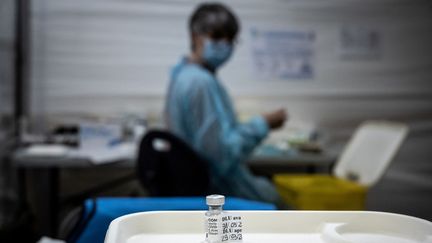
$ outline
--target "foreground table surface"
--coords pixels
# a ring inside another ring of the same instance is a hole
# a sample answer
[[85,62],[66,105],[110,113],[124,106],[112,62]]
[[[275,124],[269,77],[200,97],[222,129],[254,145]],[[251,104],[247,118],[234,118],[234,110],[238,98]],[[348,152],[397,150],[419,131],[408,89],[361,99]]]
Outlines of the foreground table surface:
[[[387,242],[398,243],[432,243],[432,223],[418,218],[396,214],[378,212],[356,211],[243,211],[236,213],[242,216],[243,226],[243,243],[272,242],[346,243],[358,243],[362,242],[377,243]],[[112,222],[107,232],[105,243],[115,243],[126,242],[130,243],[141,242],[153,243],[164,242],[202,242],[205,237],[203,226],[204,222],[204,211],[175,212],[152,212],[132,214],[118,218]]]

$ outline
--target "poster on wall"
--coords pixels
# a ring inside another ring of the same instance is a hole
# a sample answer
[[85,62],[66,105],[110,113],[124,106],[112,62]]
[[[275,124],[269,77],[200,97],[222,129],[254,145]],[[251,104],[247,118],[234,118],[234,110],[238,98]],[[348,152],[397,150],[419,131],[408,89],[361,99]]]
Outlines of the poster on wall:
[[354,60],[358,60],[365,59],[369,60],[374,59],[378,59],[380,55],[381,47],[381,37],[379,31],[375,29],[369,27],[359,26],[343,26],[340,31],[340,55],[341,59],[348,60],[346,59]]
[[253,28],[251,30],[251,42],[253,66],[254,73],[264,79],[295,80],[303,80],[312,79],[314,75],[314,60],[315,56],[314,49],[314,45],[316,37],[314,31],[290,30],[272,30]]

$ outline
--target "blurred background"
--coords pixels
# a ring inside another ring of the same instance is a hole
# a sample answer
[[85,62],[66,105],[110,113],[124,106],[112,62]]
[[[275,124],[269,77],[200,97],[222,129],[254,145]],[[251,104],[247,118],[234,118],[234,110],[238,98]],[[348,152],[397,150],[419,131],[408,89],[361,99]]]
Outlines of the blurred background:
[[[398,213],[432,220],[432,107],[432,2],[425,0],[289,0],[238,0],[224,2],[239,16],[241,31],[234,55],[219,74],[234,101],[239,117],[244,119],[277,107],[287,108],[289,120],[283,129],[271,135],[265,142],[283,150],[297,141],[313,142],[319,149],[340,152],[358,125],[367,120],[393,120],[409,125],[409,134],[380,180],[368,191],[365,209]],[[26,184],[32,184],[41,175],[22,171],[30,167],[17,162],[16,153],[23,145],[46,142],[47,134],[88,123],[117,124],[141,123],[145,129],[163,126],[163,107],[171,68],[190,50],[187,22],[190,14],[201,1],[183,0],[1,0],[0,5],[0,229],[6,235],[23,229],[33,233],[26,240],[30,242],[48,234],[38,224],[39,205],[31,201],[38,195],[36,189],[25,190],[26,201],[22,201],[23,192],[20,177],[27,173]],[[60,168],[56,182],[61,196],[79,193],[87,188],[115,178],[120,180],[134,171],[132,167],[111,167],[107,164],[84,168]],[[146,192],[133,179],[119,186],[110,184],[92,195],[87,190],[85,196],[146,196]],[[73,207],[83,202],[78,199],[58,209],[57,220],[62,221]],[[40,184],[40,190],[51,193]],[[287,55],[276,55],[284,51]]]

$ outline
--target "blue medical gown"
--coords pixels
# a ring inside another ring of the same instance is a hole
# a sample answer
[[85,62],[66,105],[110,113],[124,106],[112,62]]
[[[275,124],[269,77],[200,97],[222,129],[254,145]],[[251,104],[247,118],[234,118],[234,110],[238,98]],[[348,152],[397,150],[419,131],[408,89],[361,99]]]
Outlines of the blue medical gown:
[[228,195],[270,202],[277,202],[278,196],[274,187],[266,178],[253,176],[245,163],[255,147],[265,138],[269,131],[266,121],[260,116],[255,117],[245,123],[239,123],[236,118],[231,101],[225,89],[213,74],[198,64],[189,63],[185,57],[172,71],[168,93],[165,106],[165,116],[168,128],[172,132],[183,139],[205,158],[209,161],[210,165],[212,191]]

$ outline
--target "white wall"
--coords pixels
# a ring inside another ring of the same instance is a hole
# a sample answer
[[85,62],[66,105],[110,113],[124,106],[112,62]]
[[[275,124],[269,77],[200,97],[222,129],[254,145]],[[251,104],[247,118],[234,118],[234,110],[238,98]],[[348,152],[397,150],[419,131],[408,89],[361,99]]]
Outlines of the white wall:
[[[240,17],[242,24],[241,42],[231,62],[221,71],[221,77],[237,103],[238,111],[245,113],[253,113],[280,106],[286,107],[289,111],[292,122],[305,121],[322,126],[334,123],[349,123],[371,118],[387,118],[412,121],[432,119],[432,30],[432,10],[428,1],[391,0],[381,1],[334,0],[284,1],[261,1],[239,0],[227,2]],[[186,0],[181,1],[93,0],[33,0],[33,10],[32,109],[35,116],[71,113],[116,114],[124,111],[141,113],[152,112],[157,114],[161,112],[170,67],[176,63],[180,56],[188,52],[187,18],[198,1]],[[316,46],[315,76],[313,80],[261,80],[251,71],[250,56],[249,30],[252,26],[299,28],[315,31],[317,35]],[[342,60],[338,54],[339,30],[344,25],[366,26],[377,29],[381,33],[382,49],[378,60]]]
[[[235,99],[239,112],[249,114],[281,106],[288,108],[290,115],[289,125],[303,122],[317,126],[337,138],[346,139],[356,124],[366,119],[391,119],[405,121],[411,125],[411,132],[398,155],[380,182],[369,194],[368,209],[396,212],[432,219],[431,203],[431,175],[432,79],[432,9],[430,1],[408,0],[237,0],[228,2],[241,18],[243,30],[240,44],[233,59],[221,72],[221,77]],[[33,0],[33,34],[32,111],[34,117],[47,117],[66,120],[75,114],[112,115],[125,112],[150,113],[160,114],[167,83],[169,68],[178,61],[179,56],[188,52],[188,41],[186,19],[198,1],[182,0]],[[290,28],[304,28],[316,31],[316,74],[313,80],[300,81],[260,80],[254,76],[250,69],[250,52],[248,30],[251,26],[275,26]],[[337,52],[340,26],[353,24],[375,28],[381,32],[382,48],[379,60],[342,60]]]

